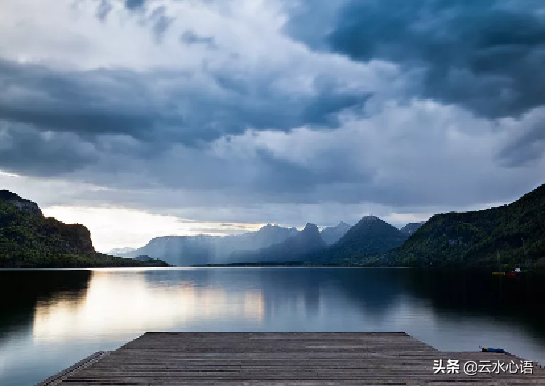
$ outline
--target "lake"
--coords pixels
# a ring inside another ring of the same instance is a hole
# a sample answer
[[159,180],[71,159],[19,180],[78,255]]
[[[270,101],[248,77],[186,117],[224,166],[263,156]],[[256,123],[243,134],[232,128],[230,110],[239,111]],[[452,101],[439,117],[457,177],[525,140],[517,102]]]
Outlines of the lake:
[[496,277],[487,272],[440,272],[387,268],[228,268],[103,269],[85,270],[0,270],[0,386],[23,386],[35,384],[97,351],[112,350],[148,331],[403,331],[442,351],[479,351],[479,346],[500,347],[526,359],[545,364],[545,277],[536,275],[519,278]]

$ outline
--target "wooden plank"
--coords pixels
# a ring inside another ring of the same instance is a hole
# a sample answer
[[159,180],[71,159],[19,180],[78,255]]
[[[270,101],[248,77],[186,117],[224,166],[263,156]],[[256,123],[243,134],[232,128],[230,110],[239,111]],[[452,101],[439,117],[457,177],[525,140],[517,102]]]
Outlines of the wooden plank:
[[65,379],[69,376],[80,370],[84,369],[109,354],[109,352],[105,351],[101,351],[95,353],[84,359],[78,362],[72,366],[56,374],[37,384],[36,386],[54,386],[58,385]]
[[522,385],[545,384],[545,372],[540,367],[534,367],[534,374],[479,374],[472,376],[462,374],[434,374],[432,369],[434,360],[458,359],[462,364],[469,360],[477,361],[484,360],[520,363],[520,358],[503,354],[475,352],[440,352],[404,333],[215,333],[147,333],[97,361],[64,377],[58,386],[153,385],[161,386],[188,385],[304,386],[407,385],[450,385],[454,382],[458,385]]

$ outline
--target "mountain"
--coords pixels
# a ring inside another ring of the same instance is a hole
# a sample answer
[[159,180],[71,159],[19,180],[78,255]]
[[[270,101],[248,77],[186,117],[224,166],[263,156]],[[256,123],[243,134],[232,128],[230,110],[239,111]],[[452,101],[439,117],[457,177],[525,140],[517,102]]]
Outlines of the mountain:
[[287,228],[272,224],[268,224],[261,228],[256,232],[252,232],[236,236],[231,236],[231,240],[235,241],[239,245],[238,249],[257,249],[262,248],[285,241],[288,238],[296,235],[300,232],[294,227]]
[[242,251],[234,252],[231,256],[231,261],[239,263],[248,262],[285,262],[298,260],[310,253],[324,249],[326,245],[321,236],[318,228],[315,224],[307,223],[303,230],[279,243],[254,251]]
[[310,261],[318,263],[343,263],[361,259],[368,256],[384,253],[403,244],[407,238],[400,230],[375,216],[365,216],[356,224],[347,231],[337,242],[326,249],[318,253],[307,256],[304,261]]
[[65,224],[51,217],[44,217],[41,210],[36,203],[22,198],[16,194],[6,190],[0,190],[0,267],[68,267],[77,266],[84,267],[97,266],[142,265],[136,262],[97,253],[92,244],[90,231],[84,226],[80,224]]
[[167,236],[154,238],[143,247],[134,250],[121,255],[128,257],[135,257],[139,255],[146,255],[164,260],[173,265],[182,266],[188,266],[200,264],[223,263],[233,262],[231,256],[233,252],[244,250],[258,250],[284,241],[288,238],[299,233],[296,228],[287,228],[276,225],[268,224],[255,232],[249,232],[241,235],[217,236],[200,235],[196,236]]
[[338,241],[351,227],[350,225],[341,221],[337,226],[324,228],[320,233],[324,241],[327,245],[331,245]]
[[[542,185],[511,204],[484,210],[456,213],[436,214],[411,236],[403,246],[376,259],[375,263],[391,265],[430,266],[489,266],[498,267],[498,253],[502,263],[514,266],[529,263],[545,264],[545,185]],[[371,260],[361,262],[368,264]]]
[[400,228],[400,231],[405,234],[407,235],[411,235],[425,223],[425,221],[421,222],[415,223],[409,223],[404,226],[405,227]]

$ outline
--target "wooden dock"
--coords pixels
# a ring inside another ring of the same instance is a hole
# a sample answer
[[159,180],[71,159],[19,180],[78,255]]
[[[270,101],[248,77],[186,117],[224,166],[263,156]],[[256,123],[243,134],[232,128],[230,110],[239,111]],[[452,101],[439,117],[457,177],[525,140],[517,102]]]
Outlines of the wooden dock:
[[[522,359],[508,354],[477,352],[441,352],[404,333],[147,333],[115,351],[98,353],[38,385],[43,386],[99,386],[112,385],[181,386],[185,385],[270,386],[314,386],[337,385],[341,386],[384,385],[495,385],[545,385],[545,370],[534,363],[531,374],[512,373],[495,370],[491,365],[500,362],[504,364],[512,363],[520,366]],[[500,372],[485,373],[479,371],[473,376],[465,374],[463,368],[466,361],[473,361],[478,365],[490,363],[487,369]],[[434,361],[442,360],[445,368],[449,360],[459,360],[459,373],[435,372]]]

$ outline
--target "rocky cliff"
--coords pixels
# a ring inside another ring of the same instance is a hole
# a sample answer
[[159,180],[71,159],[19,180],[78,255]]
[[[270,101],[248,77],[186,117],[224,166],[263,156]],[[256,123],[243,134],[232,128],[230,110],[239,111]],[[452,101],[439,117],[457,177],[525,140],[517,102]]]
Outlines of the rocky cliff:
[[7,190],[0,190],[0,199],[7,203],[11,204],[18,208],[19,211],[26,214],[39,216],[43,216],[41,210],[37,204],[29,200],[21,198],[20,196],[14,193]]
[[3,189],[0,193],[0,267],[82,267],[105,266],[135,266],[144,264],[134,261],[96,253],[92,243],[90,230],[80,224],[65,224],[51,217],[44,217],[40,209],[36,203],[22,198],[16,194]]

